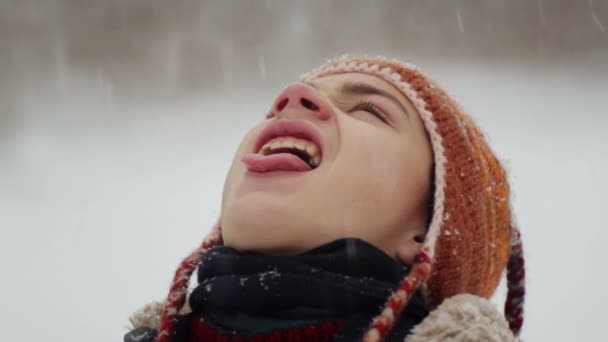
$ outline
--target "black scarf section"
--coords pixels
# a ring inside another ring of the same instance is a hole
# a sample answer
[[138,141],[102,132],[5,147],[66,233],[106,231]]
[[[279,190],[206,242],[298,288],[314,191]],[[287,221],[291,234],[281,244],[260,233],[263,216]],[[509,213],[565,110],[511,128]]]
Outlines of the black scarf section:
[[[218,246],[205,253],[198,269],[198,285],[191,294],[190,303],[194,314],[202,315],[218,325],[241,334],[254,334],[327,320],[345,319],[347,323],[335,339],[337,341],[353,341],[358,340],[387,299],[410,270],[377,248],[362,240],[349,238],[334,241],[301,254],[290,256],[281,256],[242,252],[226,246]],[[417,293],[410,302],[387,341],[402,340],[412,328],[428,315],[428,310],[421,295]]]

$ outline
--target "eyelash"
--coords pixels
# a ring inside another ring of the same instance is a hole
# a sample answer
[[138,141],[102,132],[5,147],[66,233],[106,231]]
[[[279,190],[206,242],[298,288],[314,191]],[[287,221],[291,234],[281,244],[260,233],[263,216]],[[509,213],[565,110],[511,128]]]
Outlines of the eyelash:
[[[362,110],[367,112],[375,116],[382,121],[388,125],[388,121],[386,117],[378,107],[374,104],[370,102],[366,101],[361,101],[354,107],[352,111],[358,110]],[[265,118],[268,119],[275,117],[276,116],[272,111],[265,114]]]
[[375,116],[388,125],[388,121],[384,113],[374,104],[370,102],[366,101],[361,101],[354,107],[353,111],[358,110],[363,110]]

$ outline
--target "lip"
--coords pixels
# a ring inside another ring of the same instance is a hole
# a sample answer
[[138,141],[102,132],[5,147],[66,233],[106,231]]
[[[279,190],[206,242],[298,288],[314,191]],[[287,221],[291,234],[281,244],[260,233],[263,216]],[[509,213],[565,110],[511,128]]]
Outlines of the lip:
[[322,162],[324,148],[321,134],[317,128],[311,123],[305,120],[299,119],[276,119],[265,127],[258,136],[252,152],[257,154],[263,145],[272,139],[278,137],[291,136],[308,140],[312,142],[318,146]]

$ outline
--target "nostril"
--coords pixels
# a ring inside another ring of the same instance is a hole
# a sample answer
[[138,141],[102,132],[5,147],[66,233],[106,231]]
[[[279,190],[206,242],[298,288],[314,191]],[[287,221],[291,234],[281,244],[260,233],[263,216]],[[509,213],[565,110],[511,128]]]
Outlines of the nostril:
[[281,111],[285,108],[289,101],[289,99],[287,98],[285,98],[278,103],[276,107],[277,111]]
[[305,98],[301,98],[300,103],[301,101],[302,106],[303,106],[308,109],[314,111],[318,111],[319,109],[319,108],[316,104],[309,100]]

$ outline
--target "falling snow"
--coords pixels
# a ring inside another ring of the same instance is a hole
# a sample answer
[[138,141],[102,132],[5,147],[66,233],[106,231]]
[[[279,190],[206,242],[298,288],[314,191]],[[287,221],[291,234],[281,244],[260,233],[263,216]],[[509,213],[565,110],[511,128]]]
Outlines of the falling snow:
[[260,73],[260,77],[262,80],[266,80],[267,78],[267,70],[266,65],[265,58],[263,55],[259,55],[261,56],[258,56],[258,68]]
[[450,218],[450,214],[449,212],[445,212],[443,219],[444,221],[448,221]]
[[460,32],[463,33],[464,33],[464,28],[462,16],[462,13],[460,9],[459,8],[456,12],[456,15],[458,27]]
[[543,0],[537,0],[539,16],[541,25],[544,27],[547,27],[547,21],[544,7],[543,2]]
[[593,4],[593,0],[589,0],[589,7],[593,24],[594,24],[599,31],[603,33],[605,32],[605,27],[604,25],[597,15],[594,8]]

